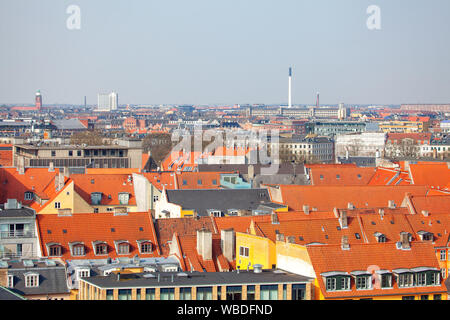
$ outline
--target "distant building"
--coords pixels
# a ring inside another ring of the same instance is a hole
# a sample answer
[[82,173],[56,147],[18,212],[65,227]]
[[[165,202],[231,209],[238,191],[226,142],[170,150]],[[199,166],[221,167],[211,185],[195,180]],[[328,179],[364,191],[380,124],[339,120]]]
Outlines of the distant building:
[[118,104],[118,95],[116,92],[112,92],[108,94],[98,94],[98,103],[96,112],[97,111],[110,111],[117,110]]
[[315,122],[311,122],[306,124],[307,128],[306,127],[307,133],[311,133],[316,134],[320,136],[325,136],[334,137],[335,135],[342,134],[350,133],[365,132],[366,130],[366,122],[350,121],[317,121]]
[[[303,136],[297,136],[299,137],[287,138],[282,138],[279,140],[278,147],[279,162],[295,162],[299,163],[304,161],[309,162],[333,162],[334,158],[334,146],[333,141],[325,137],[306,138]],[[271,156],[275,156],[274,150],[278,146],[274,143],[270,143]]]
[[379,126],[381,131],[388,133],[411,133],[424,132],[428,132],[429,126],[429,122],[419,121],[401,121],[397,120],[395,121],[389,121],[381,122]]
[[450,112],[450,104],[404,104],[401,106],[401,110],[421,111],[442,112]]
[[360,132],[362,133],[344,134],[340,134],[336,136],[335,141],[335,154],[336,158],[346,158],[350,156],[355,157],[355,156],[374,157],[378,156],[379,158],[383,155],[386,139],[386,133]]
[[35,104],[36,109],[40,110],[42,106],[42,96],[40,92],[40,91],[39,89],[36,93]]
[[142,168],[142,150],[141,141],[137,141],[119,140],[119,144],[115,145],[92,146],[82,145],[61,145],[39,144],[26,144],[14,145],[13,150],[13,165],[27,167],[49,167],[51,162],[56,167],[80,167],[103,168]]

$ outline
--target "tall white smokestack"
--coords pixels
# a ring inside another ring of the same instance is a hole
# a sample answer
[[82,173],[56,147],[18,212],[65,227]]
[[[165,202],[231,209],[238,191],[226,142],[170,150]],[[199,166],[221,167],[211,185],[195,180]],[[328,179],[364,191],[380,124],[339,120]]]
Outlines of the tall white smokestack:
[[292,84],[292,67],[290,67],[289,70],[289,77],[288,94],[288,108],[291,108],[292,106],[292,92],[291,88]]

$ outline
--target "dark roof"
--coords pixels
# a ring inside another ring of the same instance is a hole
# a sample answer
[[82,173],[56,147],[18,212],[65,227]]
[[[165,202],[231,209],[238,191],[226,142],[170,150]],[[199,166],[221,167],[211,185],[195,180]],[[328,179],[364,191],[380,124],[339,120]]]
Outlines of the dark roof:
[[[91,284],[101,288],[131,288],[154,287],[197,286],[230,285],[257,284],[301,283],[306,283],[312,280],[311,278],[279,270],[264,270],[260,273],[256,273],[252,271],[228,272],[192,272],[176,273],[172,272],[158,273],[121,274],[119,281],[117,274],[111,274],[108,276],[101,276],[85,278],[83,280]],[[158,274],[161,279],[158,281]]]
[[[45,262],[33,260],[34,267],[25,267],[23,262],[19,261],[8,262],[8,275],[13,275],[14,277],[13,281],[14,285],[10,290],[21,295],[35,295],[56,294],[69,293],[70,291],[67,286],[65,266],[58,262],[57,261],[55,266],[47,266]],[[31,288],[25,287],[25,274],[29,272],[37,273],[39,276],[39,286]]]
[[194,210],[200,215],[204,216],[209,215],[207,211],[209,209],[219,210],[225,213],[228,209],[251,210],[255,210],[262,204],[266,204],[271,203],[269,194],[267,189],[206,189],[202,190],[199,189],[195,190],[167,190],[168,202],[178,204],[184,209],[189,209]]
[[348,159],[347,159],[344,157],[339,157],[338,160],[341,164],[351,164],[351,163],[355,164],[359,167],[376,167],[376,157],[348,157]]
[[[215,164],[211,165],[207,164],[198,164],[198,172],[228,172],[237,171],[242,174],[247,174],[248,172],[249,164]],[[294,174],[294,165],[291,163],[279,163],[277,174]],[[261,168],[270,168],[270,165],[254,164],[254,174],[257,175],[261,174]],[[304,173],[304,164],[295,164],[295,173],[297,174]]]
[[0,286],[0,300],[26,300],[25,298],[13,292],[7,288]]
[[0,218],[23,218],[34,217],[35,213],[35,211],[31,209],[27,208],[15,209],[7,209],[5,210],[3,205],[0,205]]

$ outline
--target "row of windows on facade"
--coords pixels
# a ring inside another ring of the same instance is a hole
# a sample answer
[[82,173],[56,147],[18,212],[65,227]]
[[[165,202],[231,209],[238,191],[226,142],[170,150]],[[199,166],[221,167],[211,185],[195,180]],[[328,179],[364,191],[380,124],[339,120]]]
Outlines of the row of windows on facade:
[[[192,290],[196,290],[196,300],[213,300],[213,287],[198,287],[194,288],[186,287],[181,287],[179,290],[179,300],[192,300]],[[278,291],[278,285],[260,285],[259,300],[279,300]],[[243,296],[242,286],[227,286],[225,300],[242,300]],[[301,284],[293,284],[291,292],[291,300],[305,300],[305,285]],[[136,289],[136,299],[140,300],[142,296],[142,290],[145,290],[144,294],[146,300],[156,300],[155,288],[148,288],[146,289]],[[160,288],[160,300],[175,300],[175,288]],[[118,289],[118,300],[132,300],[132,289]],[[256,285],[246,285],[247,292],[246,296],[247,300],[256,300]],[[281,300],[287,300],[288,292],[286,283],[285,285],[284,283]],[[106,300],[114,300],[114,294],[113,290],[109,289],[106,292]],[[222,292],[221,287],[217,287],[217,300],[222,300]],[[98,298],[100,294],[100,290],[96,288],[94,290],[94,298]],[[88,298],[89,300],[89,290],[87,290]]]
[[[24,274],[25,283],[25,287],[29,288],[38,287],[39,287],[39,274],[37,273],[29,272],[31,273]],[[16,277],[13,275],[8,275],[7,283],[7,287],[9,288],[13,288],[15,284],[15,281],[14,281]]]
[[[434,286],[440,285],[441,279],[441,273],[438,271],[430,271],[428,272],[406,273],[398,274],[396,277],[396,281],[399,288]],[[363,275],[355,276],[353,280],[355,286],[357,290],[368,290],[373,289],[379,285],[379,287],[384,289],[389,288],[393,288],[393,284],[394,276],[389,273],[387,274],[382,274],[377,276],[377,278],[371,275]],[[331,276],[325,278],[326,291],[346,291],[351,290],[352,276]]]
[[[116,150],[89,150],[85,150],[84,155],[85,156],[116,156]],[[118,149],[117,154],[120,158],[124,156],[124,152],[123,150],[119,150]],[[74,151],[72,150],[68,150],[67,155],[70,157],[74,156]],[[75,155],[80,157],[82,156],[82,152],[81,150],[77,150]],[[52,149],[51,154],[52,157],[56,157],[56,151]]]
[[[117,245],[117,254],[122,255],[129,254],[132,250],[132,246],[127,242],[122,242]],[[51,245],[48,249],[49,257],[61,257],[63,252],[63,247],[60,245]],[[84,256],[86,253],[86,247],[82,244],[72,245],[71,252],[71,256]],[[94,255],[107,255],[109,246],[105,243],[100,243],[95,245],[94,246]],[[146,241],[139,244],[139,250],[141,254],[151,254],[153,251],[153,246],[150,241]]]
[[[91,194],[91,204],[94,205],[100,205],[101,203],[102,198],[103,194],[100,192],[94,192],[92,193]],[[126,192],[119,192],[118,195],[119,203],[123,205],[128,205],[130,196],[130,194]],[[108,199],[112,199],[111,195],[108,195]]]

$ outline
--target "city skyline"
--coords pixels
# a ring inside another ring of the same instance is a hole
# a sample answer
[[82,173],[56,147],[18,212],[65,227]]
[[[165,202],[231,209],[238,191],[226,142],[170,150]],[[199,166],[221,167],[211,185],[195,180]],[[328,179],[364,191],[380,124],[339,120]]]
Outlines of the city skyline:
[[[270,1],[231,2],[226,4],[214,4],[199,0],[189,4],[177,1],[170,4],[142,1],[136,1],[131,5],[113,1],[76,1],[82,13],[80,30],[68,30],[66,26],[68,1],[57,3],[45,0],[37,2],[23,0],[1,4],[1,27],[0,36],[5,46],[0,53],[0,71],[4,75],[0,81],[0,104],[32,104],[32,93],[41,88],[46,104],[82,104],[85,95],[89,104],[95,104],[98,92],[118,91],[124,104],[288,104],[286,77],[288,68],[293,66],[292,104],[315,104],[316,93],[320,92],[320,104],[362,104],[449,103],[450,96],[447,89],[450,82],[450,66],[447,62],[448,42],[444,39],[450,28],[450,22],[444,18],[450,7],[448,1],[439,0],[426,4],[422,1],[399,1],[392,3],[384,0],[335,3],[327,0],[318,3],[290,1],[275,5]],[[381,8],[381,30],[369,30],[365,24],[369,16],[366,10],[373,3]]]

